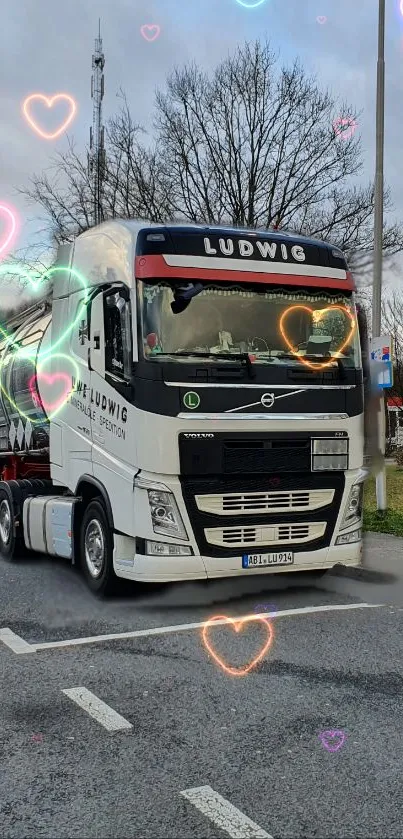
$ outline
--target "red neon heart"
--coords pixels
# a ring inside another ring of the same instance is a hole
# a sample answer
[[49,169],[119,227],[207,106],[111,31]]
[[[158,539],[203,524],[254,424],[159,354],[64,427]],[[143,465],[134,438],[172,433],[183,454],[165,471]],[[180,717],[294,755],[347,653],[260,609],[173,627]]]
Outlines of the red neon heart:
[[29,388],[33,401],[37,404],[37,398],[35,384],[40,378],[45,381],[50,385],[52,385],[58,380],[62,380],[66,382],[66,387],[61,397],[56,402],[50,403],[46,403],[41,396],[41,401],[45,411],[50,412],[54,411],[64,403],[72,391],[71,379],[69,377],[67,373],[61,373],[47,374],[39,371],[33,375],[29,381]]

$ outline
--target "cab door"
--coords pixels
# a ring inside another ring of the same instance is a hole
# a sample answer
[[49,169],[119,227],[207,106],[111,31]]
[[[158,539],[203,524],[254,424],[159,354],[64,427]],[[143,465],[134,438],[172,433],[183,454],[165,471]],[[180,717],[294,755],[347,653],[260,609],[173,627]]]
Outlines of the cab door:
[[130,291],[125,285],[116,284],[98,293],[92,300],[90,322],[90,348],[89,353],[92,453],[93,475],[103,484],[111,501],[115,528],[127,535],[134,535],[133,482],[136,469],[135,421],[135,410],[131,404],[132,390],[132,373],[133,365]]

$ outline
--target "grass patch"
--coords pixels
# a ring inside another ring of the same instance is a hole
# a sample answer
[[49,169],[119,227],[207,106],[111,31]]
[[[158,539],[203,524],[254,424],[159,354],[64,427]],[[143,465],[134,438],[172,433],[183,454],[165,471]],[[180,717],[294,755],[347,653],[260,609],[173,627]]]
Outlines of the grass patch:
[[364,510],[363,521],[363,527],[364,531],[373,531],[403,537],[403,513],[388,509],[385,513],[376,511],[368,511]]
[[364,491],[364,509],[363,524],[364,530],[369,531],[381,532],[403,537],[403,470],[395,466],[386,466],[386,473],[388,509],[384,512],[377,511],[376,500],[376,485],[375,478],[371,477],[366,481]]

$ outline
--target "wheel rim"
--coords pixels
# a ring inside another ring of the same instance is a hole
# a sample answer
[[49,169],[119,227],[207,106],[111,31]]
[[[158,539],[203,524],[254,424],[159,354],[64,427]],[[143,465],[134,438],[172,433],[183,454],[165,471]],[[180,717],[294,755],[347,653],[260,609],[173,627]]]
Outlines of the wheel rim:
[[4,545],[7,545],[10,539],[11,533],[11,527],[12,519],[10,506],[8,500],[4,500],[0,504],[0,536],[2,541]]
[[105,564],[105,541],[102,528],[98,520],[92,519],[88,524],[85,533],[85,558],[88,569],[92,577],[96,579],[101,575]]

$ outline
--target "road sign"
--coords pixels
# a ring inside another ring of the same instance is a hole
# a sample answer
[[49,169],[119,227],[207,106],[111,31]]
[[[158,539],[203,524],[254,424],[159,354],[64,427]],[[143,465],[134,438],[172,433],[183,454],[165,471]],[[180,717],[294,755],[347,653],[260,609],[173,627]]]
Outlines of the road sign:
[[370,355],[371,379],[376,387],[383,390],[393,386],[393,351],[392,336],[388,335],[384,335],[371,340]]
[[378,380],[377,384],[380,389],[385,389],[393,387],[393,366],[391,361],[387,361],[383,363],[383,368],[378,375]]

